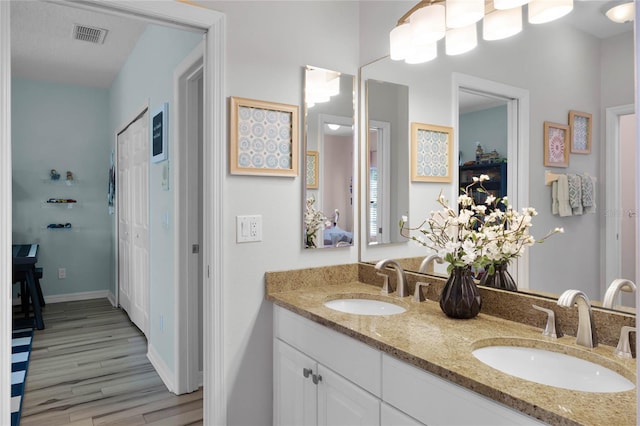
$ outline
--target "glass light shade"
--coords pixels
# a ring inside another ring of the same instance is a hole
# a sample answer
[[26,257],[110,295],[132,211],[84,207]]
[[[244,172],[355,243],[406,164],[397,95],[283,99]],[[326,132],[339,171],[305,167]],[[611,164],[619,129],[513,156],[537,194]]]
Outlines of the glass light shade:
[[521,6],[528,3],[531,0],[493,0],[494,8],[500,10],[504,10],[513,8]]
[[606,12],[606,16],[612,21],[618,23],[622,23],[629,22],[634,20],[635,10],[634,2],[627,2],[613,7]]
[[339,95],[340,87],[340,73],[319,68],[307,69],[306,78],[306,85],[305,102],[308,104],[315,104],[329,101],[331,96]]
[[437,42],[430,43],[421,45],[413,45],[410,51],[405,60],[406,64],[417,64],[426,62],[435,59],[437,56]]
[[550,22],[559,18],[569,13],[573,8],[573,0],[532,0],[528,6],[528,13],[529,17],[528,19],[531,24],[540,24]]
[[404,60],[411,46],[410,25],[406,23],[395,27],[390,33],[390,58],[393,60]]
[[490,41],[503,39],[514,35],[522,31],[522,12],[521,7],[514,8],[503,10],[496,10],[486,15],[483,22],[483,39]]
[[471,50],[477,46],[477,33],[476,24],[474,24],[461,28],[447,30],[445,42],[447,55],[457,55],[465,53]]
[[445,8],[442,4],[437,4],[424,7],[415,11],[409,18],[411,38],[412,42],[416,45],[422,45],[435,42],[441,39],[445,36],[446,29],[445,24]]
[[468,26],[477,22],[484,16],[485,6],[485,0],[446,0],[446,24],[447,28],[460,28]]

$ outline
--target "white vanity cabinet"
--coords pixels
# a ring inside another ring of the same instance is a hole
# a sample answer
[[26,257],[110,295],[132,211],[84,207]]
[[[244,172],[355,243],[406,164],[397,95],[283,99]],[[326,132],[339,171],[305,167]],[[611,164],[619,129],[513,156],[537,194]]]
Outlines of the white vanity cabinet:
[[401,361],[350,337],[297,315],[279,306],[274,306],[274,425],[293,425],[297,426],[316,425],[408,426],[431,425],[538,425],[543,424],[533,418],[451,382]]
[[518,425],[540,425],[544,424],[536,419],[444,379],[387,355],[383,354],[382,360],[383,382],[383,400],[408,415],[427,425],[487,425],[496,426],[503,425],[507,426]]
[[308,426],[343,425],[379,425],[379,399],[365,391],[311,358],[278,339],[274,339],[274,425]]

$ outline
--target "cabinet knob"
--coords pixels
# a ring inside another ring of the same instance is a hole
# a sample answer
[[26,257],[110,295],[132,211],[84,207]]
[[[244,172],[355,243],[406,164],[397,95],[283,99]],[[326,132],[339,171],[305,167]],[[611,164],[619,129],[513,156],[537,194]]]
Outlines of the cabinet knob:
[[303,375],[306,379],[307,378],[312,374],[312,369],[307,368],[303,368]]
[[312,378],[313,383],[317,385],[318,383],[322,381],[322,377],[323,376],[314,374],[313,373]]

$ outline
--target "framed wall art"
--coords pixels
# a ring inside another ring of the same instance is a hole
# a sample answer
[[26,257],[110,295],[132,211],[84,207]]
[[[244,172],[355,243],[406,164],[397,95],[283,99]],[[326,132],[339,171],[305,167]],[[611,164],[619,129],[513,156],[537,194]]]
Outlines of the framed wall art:
[[570,126],[556,123],[544,121],[544,166],[551,167],[568,167],[569,163]]
[[151,115],[151,140],[152,162],[157,163],[167,160],[168,156],[167,148],[168,138],[168,103],[165,102],[153,111]]
[[318,168],[319,164],[319,153],[316,151],[307,151],[306,158],[306,185],[307,189],[318,189],[319,185],[318,180],[319,176],[319,172]]
[[411,180],[417,182],[452,182],[452,176],[453,129],[450,127],[439,126],[413,122],[411,125]]
[[592,114],[575,111],[569,111],[569,122],[571,138],[571,145],[570,149],[571,153],[582,154],[591,154],[591,144]]
[[230,126],[230,173],[240,175],[285,176],[298,176],[298,106],[235,97],[231,97]]

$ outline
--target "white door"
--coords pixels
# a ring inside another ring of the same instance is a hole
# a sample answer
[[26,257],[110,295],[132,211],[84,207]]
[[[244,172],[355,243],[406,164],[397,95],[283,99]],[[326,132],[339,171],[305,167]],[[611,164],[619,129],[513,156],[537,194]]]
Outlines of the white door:
[[318,373],[320,377],[318,385],[318,426],[364,426],[380,424],[380,401],[375,397],[322,365],[318,365]]
[[312,374],[316,374],[316,362],[312,359],[278,339],[274,339],[274,419],[273,424],[277,426],[314,426],[316,422],[316,394],[317,388],[312,379]]
[[118,205],[118,234],[119,248],[118,259],[119,297],[120,304],[132,321],[146,335],[148,331],[149,303],[149,210],[148,195],[149,153],[148,111],[146,111],[117,136],[118,150],[118,178],[117,183]]

